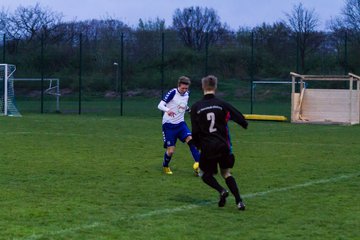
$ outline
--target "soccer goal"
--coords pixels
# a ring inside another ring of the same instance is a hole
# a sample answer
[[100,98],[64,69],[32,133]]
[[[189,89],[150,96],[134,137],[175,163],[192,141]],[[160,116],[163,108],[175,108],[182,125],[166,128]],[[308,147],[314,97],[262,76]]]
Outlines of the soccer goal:
[[59,79],[57,78],[14,78],[13,81],[18,82],[22,82],[23,88],[26,83],[29,83],[34,82],[32,83],[38,82],[38,83],[42,81],[43,80],[46,84],[46,89],[44,89],[44,93],[51,96],[55,97],[56,101],[56,112],[60,112],[60,96],[61,96],[59,84]]
[[22,85],[22,88],[30,83],[34,83],[38,82],[37,84],[42,81],[47,83],[47,87],[43,92],[48,95],[54,96],[56,99],[56,112],[60,112],[60,97],[59,78],[15,78],[14,74],[16,70],[16,66],[11,64],[0,64],[0,110],[0,115],[13,116],[21,116],[16,104],[15,97],[15,89],[14,82],[23,82],[15,85]]
[[[354,74],[350,73],[347,75],[302,75],[292,72],[291,71],[292,81],[291,108],[291,121],[295,123],[302,123],[343,124],[359,124],[360,116],[360,77]],[[295,81],[300,81],[300,87],[298,91],[295,90]],[[327,85],[321,84],[325,82],[327,82]],[[309,84],[305,87],[305,82]],[[344,86],[341,88],[338,86]]]
[[16,106],[14,90],[14,74],[16,70],[16,66],[11,64],[0,64],[0,115],[11,116],[21,116]]
[[290,93],[291,81],[275,80],[256,80],[251,82],[251,114],[245,114],[246,119],[253,120],[259,120],[282,121],[287,121],[287,117],[284,115],[289,115],[289,107]]

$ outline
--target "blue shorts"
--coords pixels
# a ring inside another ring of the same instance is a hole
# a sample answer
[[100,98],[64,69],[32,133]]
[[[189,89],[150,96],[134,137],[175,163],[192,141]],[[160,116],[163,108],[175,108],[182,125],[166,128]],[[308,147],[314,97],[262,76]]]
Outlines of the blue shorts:
[[180,122],[182,123],[174,124],[166,123],[162,125],[162,131],[163,135],[164,147],[165,148],[172,146],[175,146],[176,144],[177,139],[179,139],[183,142],[185,142],[185,139],[189,136],[191,136],[191,132],[185,122]]

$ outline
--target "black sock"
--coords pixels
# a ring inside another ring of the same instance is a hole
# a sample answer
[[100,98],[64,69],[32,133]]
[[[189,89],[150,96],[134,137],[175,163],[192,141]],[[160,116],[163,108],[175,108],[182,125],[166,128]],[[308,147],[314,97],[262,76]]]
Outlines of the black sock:
[[241,196],[240,198],[240,193],[236,182],[233,176],[230,176],[225,179],[226,183],[230,190],[233,195],[234,195],[236,203],[241,202],[242,200]]
[[169,156],[165,150],[163,161],[163,167],[168,167],[171,160],[171,157],[173,156]]
[[218,183],[218,182],[214,177],[213,175],[209,174],[204,174],[202,177],[203,182],[210,186],[211,187],[215,189],[220,193],[225,189]]

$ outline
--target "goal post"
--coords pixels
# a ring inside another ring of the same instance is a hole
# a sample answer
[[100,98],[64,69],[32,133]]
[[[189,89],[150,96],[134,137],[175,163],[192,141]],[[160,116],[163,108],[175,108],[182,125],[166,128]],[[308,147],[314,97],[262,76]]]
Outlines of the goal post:
[[59,83],[59,79],[57,78],[14,78],[13,80],[17,82],[41,82],[43,79],[43,81],[48,83],[47,87],[44,91],[45,94],[51,95],[55,97],[56,99],[56,112],[60,112],[60,96],[61,96]]
[[16,66],[11,64],[0,64],[0,115],[9,116],[21,116],[21,115],[16,106],[14,90],[14,74],[16,70]]
[[7,116],[21,116],[16,105],[15,97],[14,82],[39,82],[43,81],[48,83],[47,88],[43,90],[45,94],[51,95],[56,98],[56,112],[60,112],[60,95],[59,78],[15,78],[14,74],[16,70],[16,66],[12,64],[0,64],[0,115]]
[[[289,92],[289,88],[291,87],[291,81],[284,80],[268,79],[262,80],[255,80],[251,81],[251,91],[250,98],[251,110],[251,114],[247,114],[245,118],[252,120],[262,120],[283,121],[287,121],[288,109],[288,102],[291,96]],[[255,103],[261,107],[256,107],[261,109],[262,113],[259,114],[259,111],[253,112],[253,110]]]

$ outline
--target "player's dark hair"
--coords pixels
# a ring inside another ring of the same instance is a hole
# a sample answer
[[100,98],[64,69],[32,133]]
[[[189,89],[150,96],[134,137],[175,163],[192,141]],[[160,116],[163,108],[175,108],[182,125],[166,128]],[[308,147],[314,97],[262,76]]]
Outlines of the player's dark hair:
[[181,76],[180,78],[179,76],[178,82],[178,86],[180,86],[180,84],[190,85],[191,83],[191,82],[189,78],[185,76]]
[[202,86],[204,90],[215,90],[217,87],[217,79],[216,77],[212,75],[209,75],[203,78],[202,79]]

